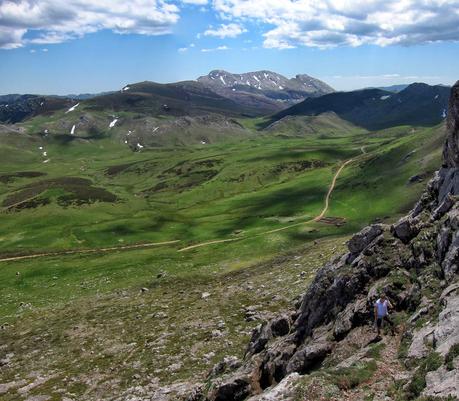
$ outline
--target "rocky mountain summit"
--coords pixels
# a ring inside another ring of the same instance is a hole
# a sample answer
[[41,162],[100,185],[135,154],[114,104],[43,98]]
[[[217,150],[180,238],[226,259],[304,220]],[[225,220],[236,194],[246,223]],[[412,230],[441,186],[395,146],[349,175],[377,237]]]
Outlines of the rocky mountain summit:
[[306,74],[297,75],[290,79],[280,74],[266,70],[238,74],[234,74],[223,70],[213,70],[206,76],[199,77],[197,81],[203,84],[214,92],[244,104],[251,105],[258,104],[264,107],[268,112],[277,111],[310,97],[315,97],[334,92],[333,88],[321,81]]
[[[451,90],[447,124],[448,136],[444,149],[444,164],[431,181],[421,198],[409,214],[392,225],[376,224],[365,228],[349,240],[347,253],[337,257],[321,268],[304,295],[292,309],[258,326],[254,331],[242,361],[232,357],[226,358],[212,369],[205,385],[198,386],[186,400],[228,401],[295,400],[376,400],[455,399],[459,396],[459,126],[459,81]],[[379,337],[373,328],[372,305],[380,292],[384,292],[394,306],[393,319],[396,325],[396,334]]]

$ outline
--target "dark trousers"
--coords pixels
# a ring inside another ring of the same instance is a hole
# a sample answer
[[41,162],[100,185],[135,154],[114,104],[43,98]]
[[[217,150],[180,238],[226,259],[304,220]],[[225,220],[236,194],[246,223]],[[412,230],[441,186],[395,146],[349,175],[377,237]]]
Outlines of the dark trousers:
[[384,316],[378,316],[376,322],[378,333],[380,332],[381,327],[382,327],[384,322],[386,322],[390,327],[392,334],[394,333],[394,324],[392,320],[390,319],[388,315]]

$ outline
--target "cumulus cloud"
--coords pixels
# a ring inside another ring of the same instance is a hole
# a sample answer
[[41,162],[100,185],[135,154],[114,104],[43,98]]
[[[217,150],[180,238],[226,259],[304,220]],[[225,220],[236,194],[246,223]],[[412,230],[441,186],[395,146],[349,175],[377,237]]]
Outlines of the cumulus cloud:
[[204,34],[206,36],[212,36],[222,38],[228,37],[232,38],[236,37],[245,32],[248,31],[240,25],[235,23],[231,23],[229,24],[223,24],[219,27],[214,29],[212,27],[205,31]]
[[251,20],[271,26],[264,35],[264,46],[268,48],[289,48],[299,46],[305,46],[323,48],[342,46],[357,46],[368,44],[383,46],[398,44],[405,45],[459,40],[459,0],[356,0],[352,1],[338,0],[325,0],[321,2],[314,0],[213,0],[213,7],[223,18],[237,20]]
[[[0,48],[8,49],[21,47],[26,43],[46,44],[59,43],[104,29],[108,29],[120,34],[132,33],[146,35],[157,35],[169,33],[172,26],[179,20],[179,9],[176,4],[169,3],[165,0],[130,0],[129,2],[121,0],[98,0],[97,2],[90,0],[1,0],[0,5]],[[201,0],[199,4],[204,4]]]
[[201,49],[201,52],[207,52],[222,51],[229,50],[229,49],[226,45],[222,45],[215,48],[205,48]]

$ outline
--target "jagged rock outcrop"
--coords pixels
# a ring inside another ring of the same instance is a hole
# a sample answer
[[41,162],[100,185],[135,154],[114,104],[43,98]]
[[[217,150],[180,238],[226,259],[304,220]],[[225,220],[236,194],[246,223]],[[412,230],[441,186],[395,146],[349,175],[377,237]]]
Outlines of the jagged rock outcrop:
[[[345,343],[361,345],[363,359],[368,346],[376,339],[367,333],[371,333],[372,304],[382,290],[391,301],[397,311],[407,316],[402,337],[407,350],[405,358],[413,359],[412,375],[424,374],[423,379],[428,385],[423,394],[430,396],[459,396],[457,384],[459,356],[451,353],[459,345],[459,284],[458,277],[459,253],[459,186],[459,81],[452,90],[447,127],[449,131],[444,153],[445,163],[429,184],[426,191],[410,213],[392,226],[376,225],[364,228],[348,242],[349,252],[332,260],[320,269],[298,305],[290,311],[261,325],[254,331],[241,366],[213,380],[210,391],[200,395],[209,401],[242,400],[252,395],[253,400],[271,399],[268,394],[280,393],[275,386],[288,378],[289,382],[320,367],[322,362],[346,365],[346,356],[342,350]],[[422,360],[433,353],[441,364],[433,369],[416,367],[416,360]],[[421,390],[407,380],[405,392],[418,396]],[[427,321],[420,329],[416,327],[421,318]],[[447,357],[451,361],[445,366]]]

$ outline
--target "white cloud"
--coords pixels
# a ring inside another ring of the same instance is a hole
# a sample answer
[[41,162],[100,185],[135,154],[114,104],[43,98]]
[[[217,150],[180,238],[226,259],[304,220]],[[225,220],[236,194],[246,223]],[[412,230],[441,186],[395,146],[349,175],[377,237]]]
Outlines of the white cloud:
[[206,0],[181,0],[181,2],[185,4],[198,5],[207,5],[208,1]]
[[181,47],[183,48],[179,48],[178,51],[178,52],[183,53],[188,51],[188,48],[186,47]]
[[[69,0],[65,1],[57,0],[1,0],[0,5],[0,48],[10,49],[20,47],[27,43],[45,44],[58,43],[84,36],[85,34],[107,29],[120,34],[132,33],[146,35],[157,35],[169,33],[172,26],[179,20],[179,8],[166,0],[131,0],[127,2],[123,0]],[[24,38],[28,32],[30,35],[29,39]]]
[[207,52],[222,51],[229,50],[229,49],[226,45],[222,45],[215,48],[205,48],[201,49],[201,52]]
[[245,32],[247,32],[247,30],[238,24],[234,23],[228,24],[223,24],[219,27],[215,29],[211,27],[204,32],[204,36],[211,36],[218,37],[222,39],[228,37],[232,38],[236,37]]
[[459,40],[459,0],[356,0],[352,1],[338,0],[326,0],[321,2],[316,0],[213,0],[215,10],[222,18],[239,21],[249,20],[272,27],[264,34],[264,48],[289,48],[299,46],[326,48],[340,46],[357,46],[368,44],[383,46],[396,44],[405,45]]

